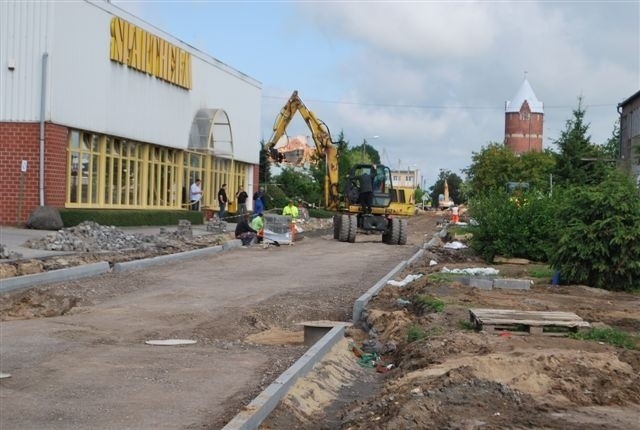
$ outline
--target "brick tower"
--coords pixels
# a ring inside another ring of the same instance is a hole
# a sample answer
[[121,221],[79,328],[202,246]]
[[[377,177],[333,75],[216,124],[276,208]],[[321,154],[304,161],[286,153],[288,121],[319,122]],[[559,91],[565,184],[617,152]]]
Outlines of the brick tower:
[[518,154],[531,151],[542,151],[543,127],[543,103],[538,100],[526,77],[518,90],[512,101],[505,102],[505,146]]

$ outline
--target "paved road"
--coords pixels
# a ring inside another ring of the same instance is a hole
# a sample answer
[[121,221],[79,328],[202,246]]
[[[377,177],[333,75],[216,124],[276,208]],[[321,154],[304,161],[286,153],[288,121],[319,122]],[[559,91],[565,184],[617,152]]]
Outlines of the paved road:
[[[231,340],[241,331],[241,324],[263,305],[275,312],[271,322],[289,314],[316,319],[335,316],[335,307],[351,303],[400,261],[414,254],[418,245],[398,247],[380,244],[380,236],[365,236],[353,244],[342,243],[326,238],[307,238],[293,246],[267,249],[241,248],[214,256],[123,274],[110,274],[58,287],[62,292],[81,296],[80,306],[67,315],[40,319],[7,321],[0,324],[0,371],[11,373],[12,378],[0,380],[0,426],[1,430],[18,429],[215,428],[257,390],[267,369],[284,354],[299,353],[301,348],[265,347]],[[182,347],[156,347],[145,345],[144,340],[165,338],[198,338],[197,345]]]

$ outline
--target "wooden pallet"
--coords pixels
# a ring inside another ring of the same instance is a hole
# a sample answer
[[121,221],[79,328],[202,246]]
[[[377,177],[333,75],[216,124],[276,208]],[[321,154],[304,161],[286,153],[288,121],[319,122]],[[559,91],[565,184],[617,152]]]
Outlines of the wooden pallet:
[[470,321],[478,328],[485,332],[492,333],[508,332],[515,335],[523,335],[532,334],[550,336],[565,336],[569,333],[588,329],[591,325],[575,314],[570,312],[553,312],[531,311],[508,310],[502,309],[469,309],[470,315]]

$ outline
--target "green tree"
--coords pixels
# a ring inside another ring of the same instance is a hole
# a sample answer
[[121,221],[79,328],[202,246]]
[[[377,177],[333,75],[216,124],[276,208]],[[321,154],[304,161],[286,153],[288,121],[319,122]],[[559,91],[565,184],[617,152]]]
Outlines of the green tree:
[[561,215],[562,223],[557,230],[558,238],[550,259],[551,265],[560,272],[562,281],[569,283],[581,283],[594,287],[612,290],[630,290],[640,288],[640,201],[637,189],[631,178],[625,173],[613,169],[601,184],[586,186],[576,186],[562,191],[564,204],[557,213]]
[[457,205],[467,201],[462,191],[462,179],[458,175],[447,170],[441,169],[439,173],[439,176],[435,183],[429,189],[431,200],[434,207],[438,207],[438,197],[440,194],[444,194],[444,182],[447,181],[450,199],[454,201]]
[[322,184],[318,183],[310,171],[285,167],[280,174],[273,177],[273,182],[279,186],[279,187],[289,199],[299,200],[300,199],[308,203],[312,203],[316,204],[320,202],[322,198]]
[[474,152],[472,156],[472,163],[464,172],[467,176],[467,185],[470,196],[475,196],[497,190],[504,190],[507,182],[528,182],[531,188],[541,192],[547,191],[549,187],[549,176],[555,169],[555,156],[549,149],[542,152],[533,151],[518,155],[501,143],[490,143],[487,147],[483,147],[480,152]]
[[613,159],[618,159],[620,155],[620,137],[621,139],[620,130],[620,123],[619,118],[615,121],[611,137],[603,144],[603,148],[604,156]]
[[271,179],[270,162],[268,151],[266,149],[264,140],[261,140],[260,144],[259,163],[259,176],[258,174],[260,184],[265,184],[269,183]]
[[349,150],[352,158],[355,162],[355,164],[381,164],[380,156],[377,150],[372,146],[368,144],[366,139],[364,139],[362,144],[354,147]]
[[573,110],[573,118],[566,121],[566,126],[558,139],[554,142],[558,147],[560,151],[556,158],[557,162],[555,173],[555,179],[559,184],[570,185],[583,185],[600,183],[611,169],[612,164],[604,160],[605,154],[601,147],[592,144],[591,137],[588,133],[589,125],[584,119],[586,111],[582,105],[582,98],[579,96],[577,108]]

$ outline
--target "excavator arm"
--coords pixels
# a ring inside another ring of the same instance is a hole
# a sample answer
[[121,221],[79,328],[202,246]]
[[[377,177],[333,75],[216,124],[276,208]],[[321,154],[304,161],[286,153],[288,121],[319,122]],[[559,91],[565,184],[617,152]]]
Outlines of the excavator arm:
[[273,126],[273,134],[265,146],[271,158],[276,162],[283,162],[284,156],[275,147],[278,141],[285,133],[286,129],[296,112],[299,112],[310,130],[315,144],[317,153],[325,156],[326,166],[324,192],[325,207],[330,210],[337,210],[339,206],[338,182],[339,178],[338,169],[338,154],[337,147],[333,144],[329,130],[325,123],[317,118],[314,113],[307,108],[299,97],[295,90],[281,110]]

